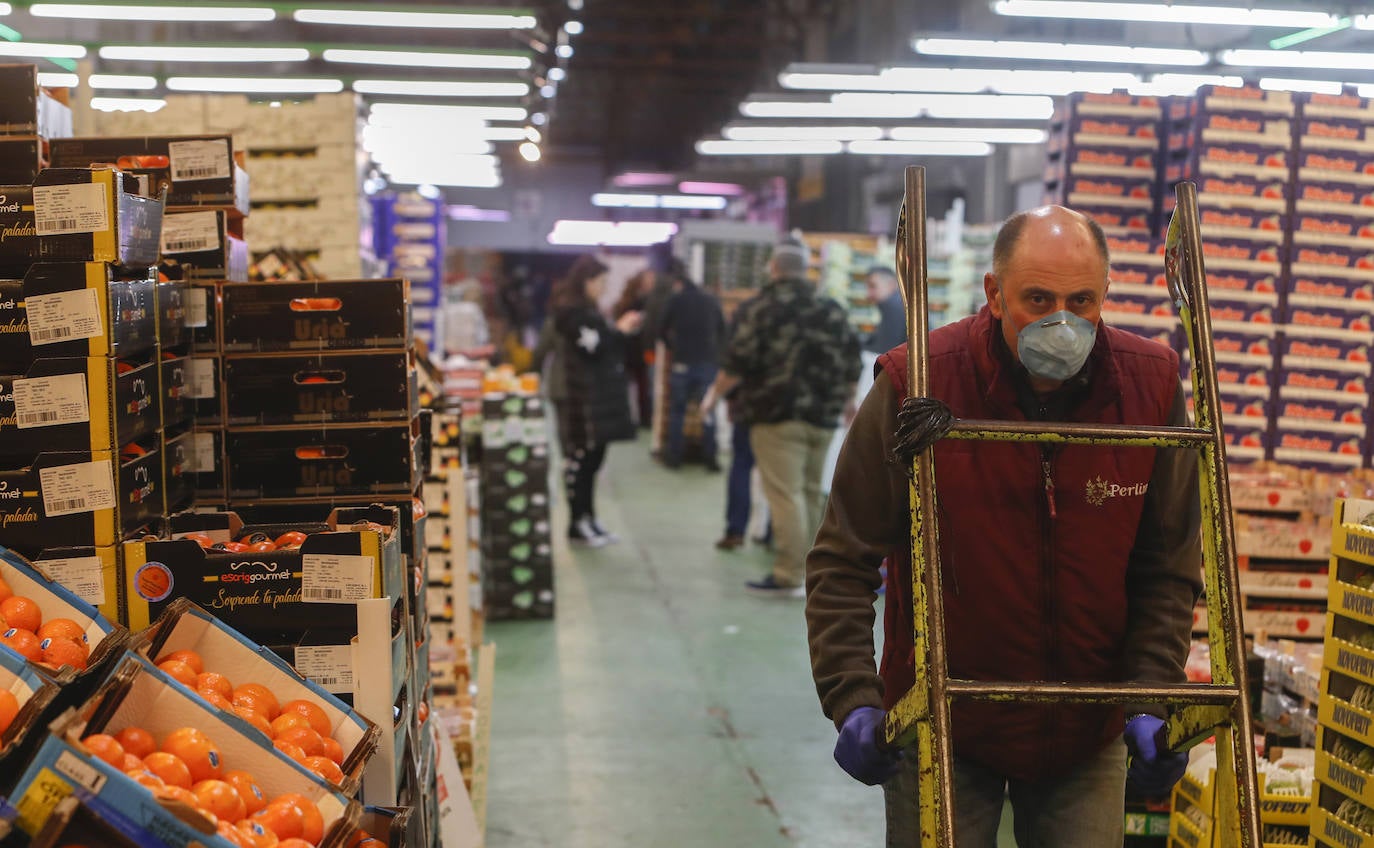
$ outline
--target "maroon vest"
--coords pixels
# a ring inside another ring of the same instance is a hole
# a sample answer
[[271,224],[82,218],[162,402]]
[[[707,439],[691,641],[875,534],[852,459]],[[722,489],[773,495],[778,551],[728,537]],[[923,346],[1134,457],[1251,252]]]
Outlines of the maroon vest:
[[[1067,446],[1055,449],[1051,461],[1052,494],[1045,485],[1041,448],[1033,444],[941,440],[934,449],[947,656],[951,677],[978,680],[1099,682],[1119,680],[1129,615],[1125,576],[1155,458],[1154,448]],[[1078,705],[1035,705],[956,701],[953,712],[955,754],[1021,780],[1060,774],[1094,753],[1123,730],[1121,709]],[[1091,359],[1089,391],[1069,416],[1073,421],[1112,424],[1166,425],[1180,380],[1175,351],[1128,333],[1100,325]],[[930,393],[963,419],[1023,420],[1004,347],[999,354],[1001,326],[985,307],[981,312],[930,335]],[[889,555],[882,673],[889,708],[914,682],[909,549]],[[907,349],[903,344],[877,360],[901,396],[906,397]]]

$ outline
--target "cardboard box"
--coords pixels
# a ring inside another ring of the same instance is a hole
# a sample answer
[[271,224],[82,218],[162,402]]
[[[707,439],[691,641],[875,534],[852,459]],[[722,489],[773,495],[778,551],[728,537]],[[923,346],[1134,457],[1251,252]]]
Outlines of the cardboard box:
[[168,211],[164,219],[161,246],[161,270],[171,278],[187,280],[224,280],[244,282],[248,280],[249,253],[247,245],[242,236],[241,219],[234,219],[223,209],[188,211],[183,207]]
[[1085,114],[1072,114],[1051,126],[1051,138],[1057,142],[1057,149],[1065,149],[1070,146],[1101,146],[1155,150],[1159,142],[1158,129],[1159,119],[1141,115],[1122,116]]
[[418,811],[410,807],[397,807],[369,806],[364,809],[358,826],[380,842],[387,848],[408,848],[422,844],[419,833],[421,821]]
[[32,135],[27,136],[0,136],[0,184],[9,187],[18,187],[32,184],[46,164],[45,147],[44,138]]
[[1119,92],[1076,92],[1070,94],[1057,104],[1052,121],[1059,122],[1071,114],[1094,115],[1109,115],[1159,121],[1162,114],[1162,101],[1157,97],[1150,95],[1132,95]]
[[1215,359],[1216,376],[1219,386],[1233,393],[1262,393],[1267,397],[1276,367],[1271,358],[1259,358],[1242,355],[1216,354]]
[[226,454],[229,462],[227,482],[231,499],[256,500],[357,495],[409,495],[421,480],[418,433],[415,421],[410,422],[263,427],[230,429],[226,432]]
[[118,503],[115,488],[116,457],[109,451],[51,452],[41,454],[24,466],[0,468],[0,544],[28,557],[38,556],[44,550],[56,547],[83,546],[107,547],[117,543],[120,535],[116,514]]
[[1305,150],[1298,151],[1297,178],[1300,182],[1310,181],[1315,183],[1330,182],[1360,186],[1367,189],[1374,185],[1374,155],[1347,151],[1317,150]]
[[0,370],[25,368],[35,358],[116,356],[130,360],[154,348],[156,330],[154,284],[147,271],[130,279],[108,263],[34,263],[21,280],[0,280],[0,299],[8,331],[0,334]]
[[[1333,269],[1352,271],[1374,272],[1374,244],[1360,239],[1341,244],[1324,243],[1319,246],[1297,243],[1293,244],[1292,261],[1295,273],[1320,273],[1324,270]],[[1362,275],[1369,279],[1374,279],[1374,273]],[[1299,241],[1295,235],[1295,242]]]
[[[1218,204],[1224,203],[1236,207],[1247,207],[1280,212],[1285,211],[1290,193],[1288,180],[1280,177],[1260,177],[1238,173],[1233,169],[1217,163],[1204,161],[1200,163],[1192,177],[1197,183],[1199,203]],[[1166,192],[1163,202],[1165,211],[1172,211],[1175,199],[1171,192]],[[1169,174],[1167,181],[1171,183],[1184,178],[1180,167],[1178,175]]]
[[162,429],[180,426],[189,422],[192,414],[192,409],[188,391],[188,384],[191,378],[190,357],[164,353],[158,363],[158,387]]
[[26,760],[37,746],[36,742],[43,734],[42,722],[59,693],[59,686],[48,677],[26,661],[24,657],[0,644],[0,689],[14,694],[19,704],[19,712],[0,738],[0,792],[8,795],[20,773]]
[[1287,139],[1274,143],[1259,141],[1248,143],[1240,143],[1232,141],[1198,141],[1195,137],[1188,145],[1172,151],[1165,170],[1171,174],[1175,168],[1181,168],[1188,173],[1198,173],[1203,163],[1215,164],[1230,169],[1232,173],[1247,174],[1260,179],[1287,179],[1292,158],[1291,146]]
[[1370,398],[1366,395],[1305,391],[1281,387],[1276,412],[1279,419],[1296,422],[1317,422],[1331,424],[1366,425]]
[[127,817],[172,844],[201,844],[211,848],[233,848],[231,843],[213,834],[213,825],[192,809],[162,806],[151,792],[108,764],[87,754],[79,739],[96,732],[114,734],[125,727],[140,726],[159,739],[179,727],[200,728],[217,746],[224,768],[248,770],[269,798],[288,792],[300,793],[315,803],[326,825],[322,846],[345,846],[360,813],[356,803],[333,791],[300,765],[265,742],[245,721],[214,708],[134,654],[127,654],[90,703],[58,722],[19,781],[14,795],[20,828],[31,834],[39,831],[58,800],[71,794],[83,799],[93,796],[124,812]]
[[[1352,306],[1365,303],[1374,308],[1374,275],[1326,276],[1319,267],[1315,273],[1300,272],[1291,274],[1289,287],[1290,297],[1299,297],[1304,302],[1316,304]],[[1213,282],[1209,277],[1209,286]]]
[[1304,424],[1301,430],[1294,428],[1279,428],[1275,437],[1274,458],[1279,461],[1326,469],[1347,469],[1360,467],[1366,447],[1366,439],[1362,433],[1357,434],[1350,429],[1333,426],[1324,427],[1314,424]]
[[1233,354],[1264,358],[1272,356],[1277,347],[1275,340],[1277,334],[1274,326],[1264,325],[1249,325],[1239,328],[1215,329],[1213,340],[1216,354]]
[[224,391],[227,423],[232,426],[247,424],[292,424],[400,419],[408,421],[420,411],[414,353],[403,350],[368,352],[325,352],[302,354],[269,354],[227,357],[224,362]]
[[55,139],[50,143],[53,167],[88,167],[94,163],[123,161],[131,173],[148,176],[155,196],[166,190],[168,204],[174,206],[204,206],[229,208],[242,215],[249,214],[249,177],[236,160],[232,137],[228,135],[182,135],[178,136],[112,137]]
[[1313,367],[1331,366],[1345,372],[1353,371],[1368,377],[1371,344],[1374,344],[1374,334],[1336,330],[1325,330],[1314,327],[1304,327],[1299,330],[1285,332],[1282,338],[1282,359],[1285,369],[1298,368],[1309,370]]
[[1087,204],[1104,204],[1113,201],[1126,205],[1152,201],[1155,193],[1155,183],[1153,177],[1144,178],[1136,177],[1078,177],[1071,175],[1067,181],[1069,196],[1080,198],[1079,202]]
[[28,258],[34,261],[112,262],[130,267],[149,266],[156,262],[162,221],[163,205],[160,200],[138,195],[127,174],[111,168],[48,168],[39,173],[33,184],[34,223],[37,234],[37,254]]
[[1334,178],[1326,178],[1318,180],[1300,182],[1295,189],[1295,208],[1299,213],[1314,214],[1326,213],[1367,217],[1374,216],[1374,186],[1361,185]]
[[222,349],[224,353],[239,352],[407,347],[410,339],[409,286],[404,280],[367,280],[341,280],[297,283],[226,283],[222,285]]
[[0,135],[28,135],[38,133],[38,98],[39,90],[36,64],[30,63],[0,64]]
[[190,458],[191,462],[184,475],[190,480],[197,501],[212,504],[227,503],[227,465],[224,453],[224,432],[222,428],[204,426],[197,422],[192,429]]
[[38,556],[30,560],[35,570],[61,586],[81,601],[95,608],[107,621],[123,623],[119,603],[118,546],[97,547],[86,546],[81,547],[54,547],[46,549]]
[[156,524],[166,512],[163,490],[163,470],[158,437],[155,433],[135,443],[125,444],[120,451],[120,463],[116,478],[117,496],[119,500],[118,517],[122,536],[126,538],[135,534],[146,534],[156,532]]
[[[298,634],[310,628],[349,628],[355,624],[351,601],[368,598],[404,596],[406,575],[400,544],[397,510],[382,507],[340,508],[331,512],[323,506],[318,521],[310,523],[244,524],[234,512],[180,513],[167,518],[173,540],[125,542],[123,580],[127,595],[129,620],[136,630],[145,627],[178,597],[184,597],[219,616],[225,623],[261,642],[276,644],[262,634]],[[194,541],[178,537],[201,532],[217,542],[233,541],[259,531],[273,539],[294,528],[309,533],[300,549],[253,553],[203,549]],[[357,521],[379,522],[383,530],[347,528]]]
[[345,775],[344,783],[332,787],[349,796],[357,790],[364,769],[376,748],[380,731],[374,723],[364,718],[324,689],[304,678],[280,657],[248,639],[205,610],[182,598],[169,606],[149,629],[139,636],[132,649],[152,661],[176,650],[194,650],[203,658],[206,668],[227,676],[231,681],[259,683],[267,687],[282,704],[299,699],[311,700],[325,712],[331,724],[330,735],[340,743],[345,755],[341,768]]
[[0,374],[0,462],[21,463],[44,451],[112,450],[155,432],[160,425],[158,362],[148,361],[136,365],[101,357],[38,359],[20,374]]
[[223,406],[221,357],[197,353],[190,356],[186,364],[185,397],[197,426],[218,426],[223,424],[224,418]]
[[1363,119],[1303,114],[1298,122],[1296,130],[1298,145],[1305,150],[1342,150],[1374,156],[1374,123]]
[[[83,800],[79,797],[72,795],[59,800],[41,829],[30,844],[30,848],[60,848],[72,845],[98,845],[113,848],[146,848],[165,844],[150,831],[135,825],[118,808],[105,803],[94,797]],[[42,739],[44,734],[39,733],[37,738]]]
[[1295,114],[1297,101],[1292,92],[1282,91],[1267,91],[1253,85],[1236,87],[1212,85],[1204,85],[1199,88],[1193,98],[1176,98],[1170,103],[1169,112],[1171,120],[1212,112],[1247,113],[1282,116],[1291,116]]
[[1192,110],[1180,103],[1178,118],[1171,116],[1168,134],[1168,146],[1172,148],[1188,147],[1200,140],[1205,143],[1233,143],[1243,145],[1263,145],[1273,147],[1291,148],[1293,141],[1293,121],[1284,115],[1240,112],[1229,110]]
[[1207,274],[1207,286],[1212,297],[1219,297],[1228,292],[1252,292],[1266,294],[1274,294],[1280,290],[1281,274],[1273,271],[1215,270],[1209,268]]
[[1213,237],[1281,242],[1288,227],[1288,216],[1264,209],[1256,209],[1226,201],[1199,198],[1199,221],[1203,230]]
[[193,350],[198,352],[219,353],[220,300],[218,284],[192,281],[185,293],[186,325],[190,330]]
[[165,512],[171,514],[189,508],[194,500],[196,492],[193,476],[196,460],[195,455],[195,433],[189,429],[165,429],[159,432],[159,449],[162,465],[162,476],[161,481]]
[[156,312],[156,336],[159,347],[165,351],[180,351],[191,342],[191,335],[187,305],[187,283],[177,280],[156,283],[154,299]]
[[1287,306],[1287,321],[1290,327],[1299,328],[1311,328],[1362,333],[1374,332],[1374,313],[1367,304],[1362,308],[1344,308],[1329,306],[1322,303],[1308,303],[1300,296],[1292,295]]

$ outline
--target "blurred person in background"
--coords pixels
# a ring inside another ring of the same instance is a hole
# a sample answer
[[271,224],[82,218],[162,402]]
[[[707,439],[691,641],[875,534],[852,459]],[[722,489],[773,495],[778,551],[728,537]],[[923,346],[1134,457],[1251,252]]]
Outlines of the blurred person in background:
[[863,350],[874,358],[906,342],[907,338],[905,306],[898,286],[898,279],[893,269],[877,266],[868,271],[865,281],[868,297],[878,311],[879,319],[874,329],[864,341]]
[[668,429],[663,458],[664,465],[670,468],[679,468],[684,459],[686,417],[689,405],[697,403],[701,421],[699,455],[702,463],[709,471],[719,471],[714,410],[700,406],[700,401],[717,378],[719,353],[724,333],[724,318],[718,299],[705,291],[684,273],[674,279],[673,292],[664,309],[659,334],[670,356]]
[[539,347],[539,353],[549,350],[554,358],[550,387],[565,464],[564,476],[570,513],[569,540],[594,548],[617,540],[598,521],[595,506],[596,478],[611,442],[633,440],[637,432],[630,414],[624,350],[630,336],[640,330],[641,312],[627,311],[611,325],[601,313],[597,304],[606,284],[608,268],[590,255],[580,256],[554,288],[546,339]]
[[[650,428],[652,419],[652,386],[650,362],[652,355],[654,339],[641,332],[628,337],[625,347],[625,367],[635,401],[635,421],[640,428]],[[655,282],[655,275],[653,271],[646,269],[629,278],[612,311],[612,318],[617,321],[628,312],[644,313],[647,304],[648,294]]]

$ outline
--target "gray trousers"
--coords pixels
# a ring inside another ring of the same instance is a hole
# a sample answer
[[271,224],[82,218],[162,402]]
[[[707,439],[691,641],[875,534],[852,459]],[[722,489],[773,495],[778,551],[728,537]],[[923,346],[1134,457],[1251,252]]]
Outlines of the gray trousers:
[[[995,848],[1004,799],[1009,798],[1013,809],[1016,844],[1020,848],[1114,848],[1123,844],[1126,749],[1120,738],[1109,744],[1103,752],[1060,779],[1050,782],[1011,781],[983,767],[956,759],[954,764],[955,844],[959,848]],[[909,751],[901,772],[884,786],[887,823],[887,848],[919,848],[919,780],[913,751]]]

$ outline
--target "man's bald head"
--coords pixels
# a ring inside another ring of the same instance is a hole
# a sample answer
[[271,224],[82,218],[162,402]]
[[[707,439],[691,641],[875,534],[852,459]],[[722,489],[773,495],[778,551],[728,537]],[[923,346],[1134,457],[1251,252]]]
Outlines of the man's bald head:
[[1052,205],[1015,213],[1004,222],[995,241],[993,251],[993,274],[1002,274],[1013,258],[1018,247],[1027,238],[1038,240],[1048,237],[1062,241],[1066,238],[1072,239],[1074,229],[1080,231],[1102,259],[1104,270],[1109,267],[1110,259],[1105,236],[1100,226],[1091,218],[1062,206]]

